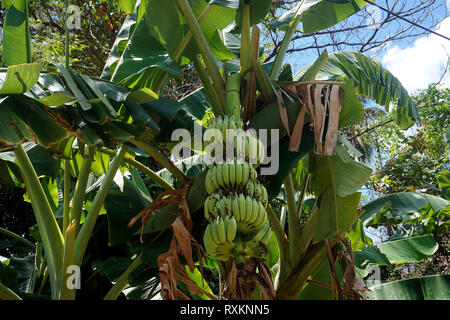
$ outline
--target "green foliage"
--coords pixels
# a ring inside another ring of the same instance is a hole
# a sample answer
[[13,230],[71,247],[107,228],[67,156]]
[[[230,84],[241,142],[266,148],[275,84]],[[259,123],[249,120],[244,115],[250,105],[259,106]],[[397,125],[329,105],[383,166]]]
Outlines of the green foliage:
[[368,292],[368,296],[373,299],[382,300],[448,300],[450,296],[449,286],[450,287],[450,275],[436,275],[424,277],[402,280],[385,283],[371,287],[372,292]]
[[[29,255],[27,273],[20,274],[30,283],[37,279],[42,280],[40,289],[24,290],[16,285],[15,271],[19,276],[23,263],[2,264],[2,276],[11,277],[10,285],[20,295],[42,293],[55,299],[75,297],[75,292],[62,287],[65,277],[63,266],[78,264],[89,274],[77,296],[117,298],[128,284],[133,288],[126,298],[147,298],[155,293],[159,255],[167,252],[172,236],[170,228],[180,208],[175,203],[149,214],[143,233],[144,245],[139,242],[139,223],[128,229],[128,222],[151,203],[164,190],[171,190],[193,179],[186,201],[194,224],[192,236],[200,240],[204,230],[201,212],[206,197],[204,168],[183,162],[173,164],[166,153],[172,148],[171,132],[178,128],[192,129],[195,121],[202,122],[212,111],[217,116],[226,110],[224,90],[230,66],[242,67],[236,55],[250,57],[251,49],[248,24],[258,24],[268,13],[272,1],[209,1],[199,0],[141,1],[138,8],[134,0],[77,2],[82,10],[81,30],[71,31],[70,55],[72,59],[71,69],[58,64],[63,56],[63,1],[43,1],[30,3],[31,33],[26,30],[28,21],[22,12],[19,34],[14,34],[15,9],[8,9],[4,35],[20,41],[16,49],[19,62],[29,62],[32,43],[34,60],[56,73],[40,73],[35,65],[12,66],[0,75],[5,79],[0,92],[0,139],[3,148],[14,149],[14,153],[1,153],[4,174],[20,167],[22,174],[14,174],[17,181],[23,178],[37,219],[37,227],[32,230],[37,243],[34,255]],[[270,224],[274,231],[266,263],[274,270],[279,269],[279,297],[297,297],[311,276],[330,280],[324,239],[328,239],[334,250],[346,233],[359,250],[370,243],[365,237],[363,226],[369,219],[395,224],[397,215],[385,213],[402,211],[410,223],[421,222],[428,233],[439,224],[438,218],[447,215],[447,203],[430,196],[412,197],[410,206],[395,198],[367,207],[366,215],[359,219],[360,188],[367,182],[371,169],[351,158],[343,146],[351,149],[346,139],[340,139],[336,155],[327,157],[312,153],[314,148],[313,134],[309,130],[309,119],[305,119],[300,149],[296,152],[289,151],[289,135],[279,111],[279,103],[287,109],[289,128],[293,128],[304,103],[285,93],[279,96],[273,89],[316,79],[336,79],[345,81],[340,127],[357,126],[363,119],[363,109],[355,94],[368,96],[387,107],[391,101],[397,102],[395,122],[405,129],[417,120],[415,105],[398,80],[372,59],[355,52],[324,53],[294,78],[290,67],[282,65],[292,33],[301,21],[306,32],[313,32],[333,25],[360,10],[364,1],[310,1],[305,2],[276,27],[290,26],[285,42],[270,73],[265,70],[256,54],[247,73],[257,81],[253,85],[257,110],[248,125],[252,129],[279,129],[280,169],[276,175],[264,178],[274,205],[288,203],[288,235],[275,214],[271,216]],[[160,96],[168,79],[181,78],[181,68],[192,60],[204,87],[178,101]],[[203,282],[198,269],[190,274],[195,283],[209,292],[217,293],[218,264],[211,260],[206,267],[206,277],[214,282]],[[234,21],[238,27],[231,32],[242,32],[239,51],[221,38],[224,28]],[[420,247],[413,239],[400,240],[416,245],[407,262],[428,256],[435,246],[432,240]],[[123,14],[110,15],[113,10],[120,10],[128,15],[115,40]],[[15,57],[7,42],[3,61]],[[388,263],[399,262],[392,257],[402,249],[390,249]],[[25,140],[34,141],[32,150],[24,150],[22,144]],[[396,246],[392,243],[366,249],[374,251]],[[51,159],[43,166],[42,159],[52,154],[60,159]],[[12,293],[0,286],[0,294],[13,297]],[[49,289],[45,275],[44,258],[51,284]],[[249,91],[246,75],[240,89]],[[289,177],[296,167],[295,188]],[[102,81],[88,76],[101,74]],[[436,157],[440,154],[437,149],[429,151]],[[186,287],[180,286],[184,294],[190,295]],[[445,188],[446,179],[438,179]],[[194,251],[194,263],[200,256]],[[151,164],[150,168],[137,160]],[[196,21],[201,14],[204,21]],[[257,91],[263,99],[256,99]]]
[[[367,134],[362,137],[365,144],[379,148],[381,155],[382,163],[376,163],[376,172],[371,182],[371,188],[383,194],[407,191],[420,191],[442,196],[436,178],[439,175],[443,174],[449,169],[445,166],[449,163],[449,148],[445,141],[445,130],[450,126],[450,90],[446,88],[439,89],[432,86],[414,98],[420,102],[418,108],[421,121],[420,125],[405,132],[401,130],[392,123],[388,123]],[[388,116],[384,116],[376,122],[370,126],[385,122]]]

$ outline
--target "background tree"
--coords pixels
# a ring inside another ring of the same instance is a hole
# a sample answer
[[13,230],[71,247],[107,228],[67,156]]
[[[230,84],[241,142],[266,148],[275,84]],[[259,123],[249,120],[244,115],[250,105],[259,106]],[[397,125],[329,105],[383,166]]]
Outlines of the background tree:
[[[71,39],[70,44],[71,67],[79,72],[95,76],[100,76],[102,69],[119,30],[125,17],[124,13],[119,10],[117,0],[96,0],[92,1],[74,0],[69,4],[78,6],[81,11],[81,28],[70,30]],[[33,40],[32,45],[33,60],[41,64],[44,69],[48,69],[50,64],[55,64],[64,60],[64,50],[65,36],[64,19],[65,1],[61,0],[52,1],[48,0],[28,1],[30,20],[30,34]],[[0,13],[0,25],[2,25],[6,10],[1,6]]]
[[[431,84],[429,88],[418,93],[414,98],[419,102],[418,107],[421,123],[406,131],[401,130],[392,123],[391,116],[382,110],[366,112],[366,120],[357,130],[353,129],[353,143],[363,154],[361,158],[375,169],[368,186],[367,195],[371,200],[386,195],[412,191],[430,194],[445,198],[445,193],[437,179],[438,176],[448,174],[449,166],[449,153],[450,149],[448,131],[450,119],[450,90],[437,84]],[[401,264],[390,268],[383,267],[383,276],[385,280],[398,280],[434,274],[446,274],[450,273],[449,262],[449,250],[448,243],[450,236],[448,214],[444,214],[420,221],[415,225],[407,223],[389,224],[377,224],[367,230],[377,243],[382,243],[400,239],[408,235],[420,235],[431,233],[440,247],[433,255],[421,262]]]
[[[288,53],[294,53],[293,57],[296,57],[295,53],[314,56],[320,54],[325,48],[329,51],[351,50],[363,53],[368,52],[374,55],[379,55],[387,46],[401,40],[407,39],[412,42],[418,37],[425,35],[426,31],[402,20],[394,15],[380,10],[369,4],[356,14],[328,29],[306,34],[300,27],[294,34]],[[441,13],[446,12],[444,1],[428,0],[398,0],[392,1],[384,0],[374,2],[399,16],[431,30],[446,16]],[[265,46],[267,61],[271,61],[275,56],[281,44],[283,34],[272,28],[279,18],[298,4],[300,0],[282,0],[273,2],[273,7],[263,23],[266,27],[263,39]]]

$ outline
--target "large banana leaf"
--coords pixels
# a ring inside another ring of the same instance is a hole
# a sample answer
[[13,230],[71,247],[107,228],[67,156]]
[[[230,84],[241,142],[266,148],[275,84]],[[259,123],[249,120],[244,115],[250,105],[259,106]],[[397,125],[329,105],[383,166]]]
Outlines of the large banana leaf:
[[111,78],[113,82],[120,82],[128,87],[137,89],[146,87],[151,89],[155,87],[155,83],[164,71],[180,78],[181,74],[177,63],[169,57],[166,50],[157,39],[150,34],[147,28],[147,24],[144,17],[138,23],[125,48],[122,55],[115,68]]
[[127,15],[127,16],[123,23],[110,52],[102,72],[101,78],[106,80],[110,80],[113,73],[117,64],[130,37],[136,25],[137,17],[137,13]]
[[127,14],[131,14],[134,10],[137,0],[119,0],[118,3],[118,8]]
[[122,184],[114,183],[111,187],[105,200],[104,206],[107,211],[108,223],[108,242],[111,246],[128,241],[135,232],[139,229],[138,223],[131,228],[127,226],[131,219],[147,206],[149,205],[149,199],[137,186],[135,180],[127,176],[123,176],[121,180]]
[[15,0],[13,1],[9,0],[7,1],[3,1],[2,5],[7,9],[3,27],[3,41],[2,48],[3,61],[7,66],[22,64],[31,62],[31,51],[30,36],[28,18],[28,7],[27,0]]
[[[238,0],[212,0],[208,3],[218,6],[234,9],[240,9],[242,6],[242,4],[246,4],[250,5],[250,24],[255,25],[259,24],[263,18],[267,15],[272,4],[272,0],[244,0],[246,1]],[[242,19],[241,14],[241,10],[237,10],[236,15],[236,24],[239,29],[241,24]]]
[[293,21],[299,16],[303,24],[303,31],[306,33],[313,33],[330,27],[345,19],[351,15],[359,11],[367,3],[362,0],[339,1],[319,0],[305,0],[300,2],[300,4],[285,13],[280,17],[271,21],[268,25],[275,30],[279,29],[284,30],[288,28]]
[[26,92],[30,90],[38,81],[40,73],[41,68],[39,64],[35,63],[24,63],[26,64],[13,65],[8,68],[6,73],[0,73],[0,95],[17,94]]
[[[57,170],[60,166],[60,161],[56,158],[46,149],[32,142],[30,143],[27,142],[22,145],[27,153],[38,176],[45,176],[55,178],[58,174]],[[7,161],[9,166],[14,166],[15,160],[16,162],[16,157],[13,151],[6,152],[0,152],[0,159]]]
[[357,162],[352,160],[345,162],[338,156],[324,156],[314,155],[309,165],[312,172],[311,187],[317,199],[318,203],[319,214],[316,232],[314,238],[315,243],[322,241],[324,238],[342,235],[348,232],[357,219],[357,208],[360,199],[361,193],[357,191],[365,184],[371,173],[371,169]]
[[[186,40],[190,30],[185,19],[179,11],[178,6],[175,0],[168,0],[163,2],[156,0],[148,0],[146,10],[146,20],[151,34],[162,43],[172,58],[179,59],[181,44]],[[226,47],[220,37],[218,31],[224,28],[234,20],[235,16],[234,10],[225,7],[217,6],[213,6],[207,13],[200,25],[204,35],[209,45],[211,50],[218,60],[229,60],[235,56]],[[194,41],[190,41],[186,48],[182,50],[182,56],[189,58],[182,61],[182,64],[186,63],[200,52]],[[207,2],[203,0],[191,0],[189,3],[195,15],[199,17],[208,6]],[[161,10],[166,14],[160,15]]]
[[369,299],[380,300],[450,300],[450,275],[434,275],[424,277],[414,278],[385,283],[370,287],[371,292],[366,293]]
[[450,205],[450,201],[431,195],[412,192],[405,192],[392,194],[382,197],[370,202],[361,208],[365,211],[359,220],[366,226],[379,223],[387,223],[390,221],[397,222],[406,222],[420,217],[424,214],[420,212],[425,206],[430,205],[431,209],[436,213]]
[[448,171],[445,172],[437,176],[437,178],[438,184],[441,190],[441,191],[447,200],[450,200],[450,172]]
[[[9,67],[7,72],[0,72],[0,80],[4,79],[2,90],[15,94],[0,96],[0,140],[3,148],[27,141],[33,141],[46,148],[55,146],[70,137],[77,137],[90,145],[104,144],[112,148],[118,143],[123,143],[133,137],[144,135],[150,139],[160,132],[165,132],[167,141],[167,132],[175,127],[192,129],[193,118],[188,110],[196,110],[196,99],[187,99],[181,102],[164,99],[148,102],[159,98],[150,91],[142,90],[133,92],[127,87],[106,81],[101,81],[67,70],[60,66],[61,74],[38,74],[39,66],[34,63]],[[59,105],[59,108],[48,108],[51,104]],[[66,106],[67,99],[70,100]],[[25,90],[29,90],[20,95]],[[145,101],[140,103],[135,101]]]
[[[354,79],[357,93],[375,100],[380,105],[385,107],[387,111],[392,111],[396,124],[402,129],[407,129],[419,120],[416,103],[409,95],[407,91],[396,77],[374,60],[360,53],[351,51],[343,51],[330,54],[329,58],[315,79],[320,80],[326,80],[335,79],[342,77]],[[396,106],[395,110],[390,110],[392,104]]]
[[361,277],[367,276],[371,270],[371,266],[375,265],[379,266],[384,265],[390,266],[395,264],[419,262],[433,255],[439,247],[431,235],[426,235],[422,236],[392,241],[373,246],[354,252],[355,267]]

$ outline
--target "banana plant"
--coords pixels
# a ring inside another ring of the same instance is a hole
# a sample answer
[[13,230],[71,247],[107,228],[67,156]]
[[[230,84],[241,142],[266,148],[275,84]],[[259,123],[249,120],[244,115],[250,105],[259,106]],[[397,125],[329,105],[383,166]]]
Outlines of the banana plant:
[[[4,51],[4,62],[9,65],[0,94],[2,118],[0,137],[4,152],[12,152],[12,159],[21,172],[15,174],[24,181],[36,216],[51,287],[51,297],[55,299],[74,299],[76,290],[67,287],[69,265],[81,266],[102,212],[106,212],[110,246],[131,246],[120,273],[107,278],[113,282],[104,298],[116,299],[125,288],[133,287],[135,277],[146,279],[137,285],[157,284],[159,261],[174,249],[169,230],[180,231],[177,207],[169,206],[157,210],[174,214],[157,214],[150,209],[140,231],[126,226],[131,219],[166,196],[189,188],[184,199],[194,222],[192,235],[203,244],[212,261],[207,267],[219,270],[221,287],[213,293],[219,297],[233,299],[246,298],[291,299],[304,298],[310,286],[324,283],[314,281],[319,269],[329,280],[328,290],[334,298],[361,297],[364,287],[356,287],[358,276],[354,269],[352,250],[346,237],[359,222],[360,189],[368,180],[371,169],[353,160],[344,137],[337,134],[339,130],[363,121],[364,109],[357,99],[358,94],[370,97],[394,113],[397,124],[405,130],[418,120],[415,104],[396,77],[371,58],[355,52],[322,53],[320,57],[294,75],[282,70],[289,43],[300,22],[306,32],[314,32],[331,26],[362,9],[365,1],[304,1],[277,21],[271,21],[271,27],[287,32],[273,64],[265,64],[259,53],[260,42],[258,24],[268,14],[272,1],[220,0],[121,1],[121,8],[128,13],[109,56],[100,79],[78,74],[67,64],[58,66],[59,75],[40,73],[40,67],[30,61],[27,25],[26,0],[13,2],[5,20],[4,48],[20,38],[22,59],[10,61],[15,53]],[[210,198],[216,189],[226,189],[234,176],[234,187],[244,165],[233,162],[233,169],[224,165],[188,167],[189,159],[175,164],[157,147],[170,145],[170,131],[182,127],[194,132],[194,122],[201,122],[211,112],[216,119],[207,128],[223,128],[224,118],[228,129],[233,121],[236,128],[276,130],[279,137],[262,149],[259,139],[243,138],[256,148],[257,168],[247,167],[250,178],[243,185],[246,194],[257,194],[260,201],[238,202],[240,212],[252,207],[252,223],[238,225],[237,217],[223,214],[237,202],[233,197]],[[63,204],[53,207],[45,179],[40,179],[22,141],[32,141],[61,159]],[[163,98],[163,89],[169,79],[180,77],[181,68],[190,64],[195,68],[204,87],[179,101]],[[193,264],[179,269],[190,289],[196,284],[201,290],[187,292],[182,295],[212,297],[212,289],[204,285]],[[280,167],[274,175],[261,176],[263,155],[279,152]],[[264,279],[263,283],[240,277],[237,271],[248,270]],[[165,168],[157,173],[142,163],[150,157]],[[220,242],[223,246],[207,244],[212,231],[220,228]],[[97,270],[109,275],[113,259],[96,264]],[[221,219],[215,220],[207,214],[223,204]],[[24,21],[19,29],[11,22],[19,10]],[[15,293],[1,285],[1,297],[20,297]],[[163,298],[174,298],[179,291],[176,287],[170,292],[161,292]],[[341,282],[342,269],[354,280]],[[248,284],[245,293],[239,292],[240,280]],[[336,260],[339,253],[349,256],[343,263]],[[181,248],[184,253],[193,252],[190,246]],[[7,161],[7,166],[12,173],[15,164]],[[146,237],[143,244],[136,241],[139,235]],[[157,184],[157,188],[149,193],[149,184]],[[160,271],[159,281],[168,281]],[[195,170],[194,181],[187,177]],[[139,173],[149,178],[145,184]],[[223,179],[215,184],[213,176]]]

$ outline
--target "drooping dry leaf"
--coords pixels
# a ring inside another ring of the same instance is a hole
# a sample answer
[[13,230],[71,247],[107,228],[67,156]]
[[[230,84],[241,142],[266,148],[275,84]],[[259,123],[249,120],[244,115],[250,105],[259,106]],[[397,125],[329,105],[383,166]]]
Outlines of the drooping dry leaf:
[[263,300],[272,300],[274,299],[276,294],[275,291],[270,272],[266,264],[261,261],[262,260],[257,260],[258,267],[259,273],[257,276],[257,284],[260,290],[261,298]]
[[[176,243],[175,239],[173,239],[170,246],[169,251],[165,253],[158,256],[157,261],[158,267],[161,286],[161,295],[164,300],[175,300],[177,296],[177,288],[175,275],[175,271],[173,265],[173,260],[175,259],[176,254],[176,249],[175,249]],[[175,252],[175,257],[174,254],[174,250]]]
[[194,270],[194,262],[192,256],[191,235],[182,222],[180,218],[177,217],[173,223],[171,227],[173,233],[176,239],[181,254],[185,257],[189,267],[190,271],[193,272]]
[[223,282],[221,297],[223,299],[229,300],[233,300],[237,299],[237,295],[239,287],[237,281],[238,281],[237,276],[237,270],[235,262],[233,260],[231,268],[229,271],[226,281]]
[[[298,99],[303,106],[297,118],[293,132],[289,134],[288,119],[287,112],[282,100],[280,90],[278,90],[278,106],[283,125],[288,132],[290,138],[289,151],[297,152],[301,142],[305,113],[310,116],[310,125],[314,133],[315,149],[315,154],[333,155],[337,139],[337,131],[339,120],[339,113],[341,109],[342,99],[342,94],[339,89],[343,82],[329,81],[311,81],[307,82],[298,83],[284,87],[283,90],[293,97]],[[322,143],[325,129],[325,121],[328,114],[329,122],[325,142],[324,149]]]
[[345,251],[341,250],[340,254],[341,258],[345,258],[347,261],[347,265],[344,274],[344,282],[346,286],[341,293],[354,300],[366,300],[364,293],[366,291],[370,291],[365,283],[355,271],[353,254],[351,246],[351,242],[346,239],[341,240],[345,247]]
[[328,125],[325,142],[324,149],[324,155],[329,156],[334,155],[337,141],[339,120],[339,114],[341,110],[342,99],[340,93],[339,86],[333,84],[331,91],[329,103],[329,112]]
[[142,222],[141,242],[142,240],[144,227],[150,217],[151,212],[174,214],[173,212],[168,212],[162,209],[169,204],[174,204],[178,207],[177,217],[171,226],[173,235],[169,251],[158,256],[157,260],[161,285],[161,296],[166,300],[173,300],[179,297],[183,299],[190,299],[178,289],[176,284],[176,280],[182,281],[188,289],[191,295],[200,294],[206,295],[212,299],[216,299],[215,297],[198,286],[189,276],[180,260],[179,253],[184,257],[188,265],[190,271],[193,272],[195,267],[192,254],[192,246],[197,247],[198,260],[200,265],[199,270],[203,278],[203,259],[207,257],[206,253],[200,245],[194,238],[191,233],[192,229],[192,221],[187,201],[187,195],[192,181],[189,181],[179,189],[164,191],[146,208],[139,213],[127,224],[131,226],[141,218]]
[[315,151],[318,155],[322,153],[322,139],[326,114],[325,106],[322,103],[322,90],[325,85],[316,85],[314,92],[314,102],[313,106],[314,112],[314,120],[313,124],[314,128],[315,146]]
[[284,127],[289,137],[291,137],[291,135],[289,125],[288,116],[286,108],[284,104],[284,103],[281,90],[279,88],[277,91],[277,99],[280,116]]
[[300,112],[295,125],[291,138],[289,145],[289,151],[293,152],[297,152],[299,149],[301,141],[303,131],[304,119],[306,111],[306,107],[304,106],[303,106]]
[[333,253],[329,242],[328,239],[324,239],[324,242],[326,246],[327,252],[327,257],[328,259],[331,276],[331,290],[333,294],[335,300],[342,300],[342,290],[341,288],[339,279],[335,267],[336,257]]

